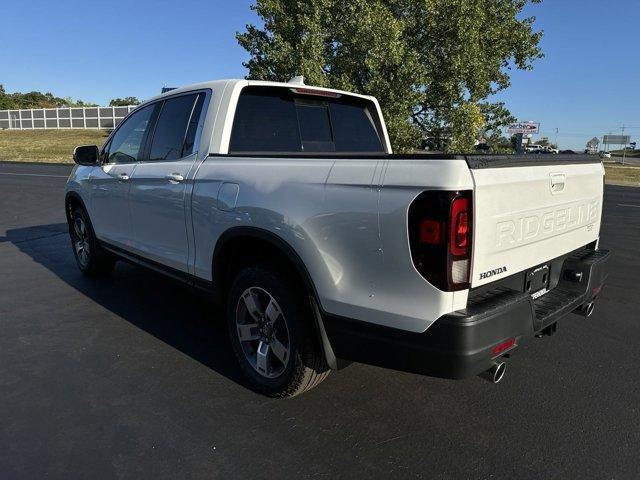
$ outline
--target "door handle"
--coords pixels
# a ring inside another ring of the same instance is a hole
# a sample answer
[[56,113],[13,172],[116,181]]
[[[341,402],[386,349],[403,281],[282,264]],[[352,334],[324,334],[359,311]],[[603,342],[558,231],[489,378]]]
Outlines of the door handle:
[[564,174],[550,174],[550,188],[552,194],[560,193],[565,190],[566,175]]
[[178,173],[173,173],[166,176],[167,179],[172,182],[180,182],[184,181],[184,176]]
[[128,181],[131,178],[125,173],[121,173],[120,175],[119,173],[118,179],[119,181],[124,182]]

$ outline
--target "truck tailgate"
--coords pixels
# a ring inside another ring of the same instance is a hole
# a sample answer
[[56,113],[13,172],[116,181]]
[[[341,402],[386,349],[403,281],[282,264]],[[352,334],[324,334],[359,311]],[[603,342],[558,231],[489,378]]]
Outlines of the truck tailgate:
[[515,157],[491,157],[473,156],[467,158],[474,183],[474,229],[471,280],[471,287],[479,286],[536,266],[586,245],[598,238],[601,219],[604,169],[599,159],[589,156],[575,156],[547,155],[539,159],[535,155]]

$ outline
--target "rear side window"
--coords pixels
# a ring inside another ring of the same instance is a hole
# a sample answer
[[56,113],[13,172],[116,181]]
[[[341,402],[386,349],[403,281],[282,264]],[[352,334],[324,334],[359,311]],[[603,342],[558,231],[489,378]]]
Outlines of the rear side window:
[[198,94],[188,127],[183,148],[182,156],[187,156],[194,152],[197,128],[199,123],[205,97],[204,93]]
[[[190,150],[187,154],[184,149],[195,103],[198,96],[197,94],[193,94],[171,98],[165,101],[162,106],[158,117],[152,139],[149,157],[149,161],[176,160],[192,152]],[[193,149],[193,139],[191,139],[191,144],[189,148]]]
[[295,94],[286,88],[247,87],[241,93],[236,110],[229,148],[229,153],[255,153],[268,152],[291,153],[332,153],[336,152],[351,153],[384,153],[384,148],[379,136],[370,103],[353,97],[326,98]]

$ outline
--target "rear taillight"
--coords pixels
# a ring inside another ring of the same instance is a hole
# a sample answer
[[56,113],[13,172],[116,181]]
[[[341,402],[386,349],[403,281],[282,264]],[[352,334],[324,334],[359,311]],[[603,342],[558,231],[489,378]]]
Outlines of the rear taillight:
[[416,268],[428,281],[441,290],[452,291],[469,288],[469,280],[472,237],[472,210],[471,191],[446,192],[442,191],[427,191],[418,196],[409,209],[409,230],[412,259]]
[[442,234],[441,235],[442,228],[441,224],[438,220],[426,219],[420,222],[420,240],[422,243],[436,245],[441,242]]
[[452,254],[457,255],[464,255],[469,244],[469,202],[467,198],[459,197],[453,201],[451,212],[451,230],[450,249]]

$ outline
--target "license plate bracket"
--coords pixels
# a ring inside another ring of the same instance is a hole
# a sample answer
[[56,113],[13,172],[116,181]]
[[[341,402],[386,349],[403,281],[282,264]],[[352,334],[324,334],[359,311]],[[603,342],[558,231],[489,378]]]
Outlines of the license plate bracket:
[[547,292],[549,284],[550,274],[550,268],[549,264],[545,264],[526,271],[523,289],[525,293],[530,293],[535,299]]

